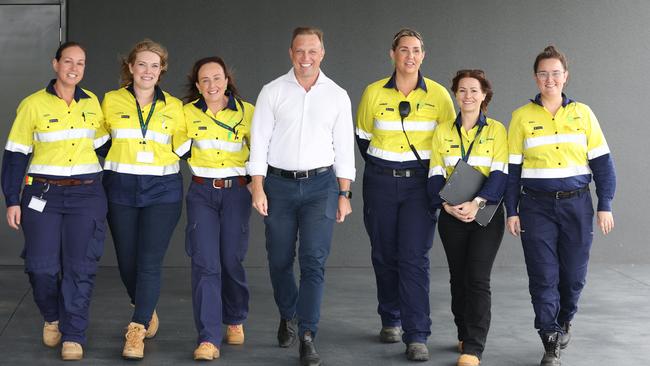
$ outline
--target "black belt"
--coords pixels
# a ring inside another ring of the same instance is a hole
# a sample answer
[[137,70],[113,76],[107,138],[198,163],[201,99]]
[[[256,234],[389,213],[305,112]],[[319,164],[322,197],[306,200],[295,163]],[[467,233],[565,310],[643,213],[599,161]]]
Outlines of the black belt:
[[566,199],[571,198],[585,192],[589,191],[589,186],[584,187],[576,190],[570,191],[565,191],[549,192],[533,190],[525,187],[523,188],[523,192],[532,196],[537,197],[544,197],[558,199]]
[[297,171],[284,170],[270,166],[268,166],[268,173],[286,178],[293,179],[304,179],[321,174],[328,172],[333,168],[330,166],[326,167],[322,167],[309,170]]
[[228,188],[232,188],[235,183],[239,186],[245,186],[250,182],[250,178],[247,176],[240,176],[233,178],[221,179],[205,178],[197,176],[192,176],[192,180],[197,183],[202,185],[206,184],[211,186],[216,189]]
[[395,177],[406,178],[421,176],[427,177],[428,171],[421,169],[394,169],[386,168],[375,166],[373,166],[374,171],[378,173],[383,175],[387,175]]

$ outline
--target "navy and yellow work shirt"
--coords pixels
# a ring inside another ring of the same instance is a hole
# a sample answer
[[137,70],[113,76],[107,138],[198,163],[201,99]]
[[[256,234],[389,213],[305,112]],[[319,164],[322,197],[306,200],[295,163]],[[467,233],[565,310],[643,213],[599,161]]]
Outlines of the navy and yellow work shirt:
[[[396,88],[395,73],[389,78],[385,78],[371,84],[365,89],[358,107],[356,132],[359,149],[364,159],[380,166],[394,169],[413,168],[420,167],[416,157],[412,151],[404,134],[403,129],[420,156],[427,165],[431,152],[431,141],[435,127],[440,121],[453,120],[455,115],[453,103],[449,94],[443,86],[419,74],[417,87],[406,97]],[[410,114],[404,118],[403,128],[398,106],[403,101],[408,101],[411,107]]]
[[133,88],[130,84],[129,86],[108,92],[105,96],[102,105],[107,127],[111,134],[112,145],[106,157],[104,165],[105,172],[104,183],[107,189],[108,200],[115,203],[137,207],[142,207],[154,204],[179,202],[182,198],[182,178],[179,172],[179,155],[175,152],[186,139],[186,133],[182,102],[156,86],[155,93],[155,102],[140,107],[142,119],[145,122],[152,108],[154,109],[144,135],[142,130]]
[[436,128],[433,135],[428,187],[429,194],[433,200],[432,204],[436,207],[440,207],[442,200],[438,195],[446,180],[453,171],[456,164],[462,157],[462,149],[467,153],[471,145],[472,147],[466,162],[488,178],[476,196],[486,199],[489,203],[496,203],[500,201],[505,191],[508,171],[508,144],[506,130],[502,123],[487,117],[481,112],[475,126],[468,131],[462,127],[461,114],[454,120],[443,122]]
[[187,140],[180,147],[178,153],[182,155],[191,149],[191,157],[187,160],[191,170],[194,175],[207,178],[222,178],[246,175],[246,163],[249,159],[250,129],[254,108],[252,104],[237,99],[230,93],[226,108],[214,114],[209,110],[205,100],[201,98],[184,106],[185,120],[187,132]]
[[611,201],[614,195],[616,182],[614,169],[610,151],[596,116],[587,105],[572,100],[563,95],[563,104],[554,116],[542,105],[540,94],[533,100],[513,112],[509,128],[509,171],[508,186],[505,200],[508,216],[516,216],[521,186],[533,190],[547,192],[572,191],[586,187],[591,181],[592,173],[596,186],[596,193],[598,197],[598,211],[611,211]]
[[56,79],[49,82],[47,87],[27,97],[20,103],[6,144],[2,170],[2,184],[7,206],[18,205],[21,185],[31,154],[31,160],[27,173],[31,176],[40,176],[54,179],[61,178],[93,179],[98,177],[102,169],[94,149],[106,144],[110,137],[104,125],[104,118],[97,97],[89,91],[76,86],[72,102],[69,105],[57,95],[54,86]]

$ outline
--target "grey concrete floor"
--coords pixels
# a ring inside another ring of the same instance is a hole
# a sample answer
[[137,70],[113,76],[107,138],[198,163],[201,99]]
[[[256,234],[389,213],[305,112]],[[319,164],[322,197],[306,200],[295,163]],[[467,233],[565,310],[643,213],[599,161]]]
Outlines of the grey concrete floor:
[[[650,266],[618,266],[592,265],[573,328],[573,338],[568,349],[562,353],[563,365],[578,366],[609,365],[645,365],[650,357]],[[120,358],[124,328],[129,323],[131,309],[115,267],[105,267],[100,269],[91,308],[91,320],[84,360],[77,364],[92,365],[138,364],[143,365],[191,365],[196,335],[193,324],[189,286],[189,270],[185,268],[165,268],[163,287],[158,309],[161,323],[157,337],[146,341],[145,358],[142,362],[127,362]],[[403,344],[384,345],[378,342],[379,321],[376,312],[375,283],[372,268],[328,268],[317,347],[326,365],[414,365],[405,360]],[[493,302],[491,327],[482,365],[538,365],[542,354],[541,344],[533,326],[533,314],[527,289],[527,279],[524,267],[495,268],[492,279]],[[33,301],[27,278],[20,267],[0,267],[0,365],[60,365],[59,350],[45,347],[41,342],[42,320]],[[298,365],[298,348],[281,349],[276,346],[275,335],[278,317],[266,268],[248,268],[251,293],[250,314],[245,326],[246,344],[242,346],[222,346],[220,359],[213,363],[221,365]],[[431,270],[431,302],[432,334],[428,342],[431,358],[430,365],[456,365],[455,331],[449,307],[448,273],[446,268],[438,267]]]

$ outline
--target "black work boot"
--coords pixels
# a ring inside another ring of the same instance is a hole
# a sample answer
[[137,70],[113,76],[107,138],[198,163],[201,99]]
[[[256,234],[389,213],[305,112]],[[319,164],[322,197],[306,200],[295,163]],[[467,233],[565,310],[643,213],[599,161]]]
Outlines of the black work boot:
[[563,334],[562,333],[559,337],[560,349],[565,349],[568,345],[570,341],[571,337],[570,329],[571,325],[570,322],[566,322],[562,324]]
[[560,356],[560,352],[559,333],[557,332],[552,333],[547,333],[540,335],[545,349],[545,352],[540,364],[540,366],[561,366]]
[[290,320],[281,319],[278,329],[277,335],[279,346],[285,348],[290,347],[296,343],[297,337],[297,329],[296,322],[295,318]]
[[300,359],[300,366],[321,366],[321,361],[320,357],[317,352],[313,340],[313,336],[311,331],[306,331],[303,335],[300,340],[300,347],[299,351]]

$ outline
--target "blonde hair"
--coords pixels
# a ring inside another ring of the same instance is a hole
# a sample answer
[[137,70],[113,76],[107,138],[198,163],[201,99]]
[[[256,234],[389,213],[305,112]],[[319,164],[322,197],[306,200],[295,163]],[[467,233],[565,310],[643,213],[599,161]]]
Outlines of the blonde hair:
[[160,78],[167,71],[168,65],[168,53],[165,47],[160,44],[149,39],[145,39],[135,44],[126,58],[122,58],[120,74],[120,86],[123,87],[133,83],[133,76],[129,69],[129,65],[133,65],[134,62],[138,53],[146,51],[152,52],[158,55],[161,59],[160,64],[161,69]]
[[394,51],[396,50],[398,45],[401,38],[406,37],[414,37],[419,40],[421,45],[421,49],[424,50],[424,44],[423,39],[420,33],[417,31],[413,29],[408,28],[404,28],[400,30],[394,35],[393,40],[391,45],[391,49]]

